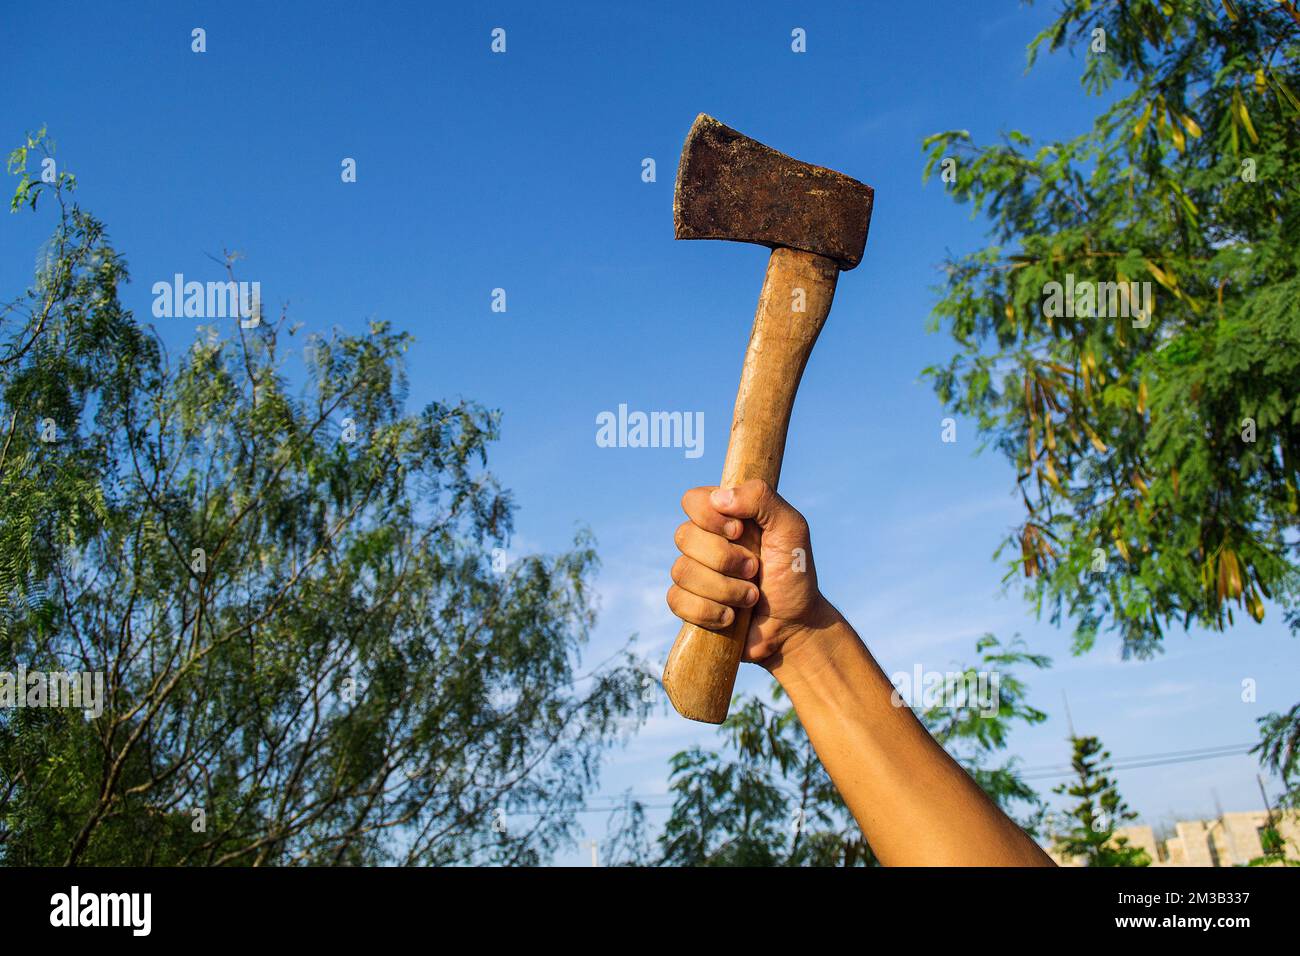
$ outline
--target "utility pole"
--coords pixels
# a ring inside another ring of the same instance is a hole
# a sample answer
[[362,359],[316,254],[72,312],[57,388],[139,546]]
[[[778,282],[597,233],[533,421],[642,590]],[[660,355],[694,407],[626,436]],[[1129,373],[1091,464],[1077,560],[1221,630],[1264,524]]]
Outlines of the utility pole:
[[586,842],[589,842],[591,850],[592,867],[599,867],[599,862],[598,851],[599,841],[594,839]]
[[[1277,835],[1272,808],[1266,790],[1265,784],[1261,775],[1257,773],[1256,778],[1265,807],[1266,811],[1266,828],[1272,834]],[[1270,840],[1270,846],[1262,847],[1266,857],[1272,855],[1272,840]],[[1281,856],[1285,857],[1285,840],[1282,844]]]
[[1274,825],[1271,807],[1262,776],[1257,773],[1256,777],[1267,815],[1266,825],[1271,829]]

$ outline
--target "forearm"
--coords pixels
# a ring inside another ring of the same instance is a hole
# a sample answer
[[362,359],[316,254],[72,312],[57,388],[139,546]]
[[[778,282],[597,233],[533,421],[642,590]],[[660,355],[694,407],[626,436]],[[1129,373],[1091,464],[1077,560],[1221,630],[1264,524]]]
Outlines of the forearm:
[[763,664],[784,687],[828,772],[879,859],[887,865],[982,865],[1051,866],[1051,861],[1041,849],[993,803],[968,774],[937,743],[907,706],[893,706],[893,686],[853,629],[837,612],[828,626],[799,635]]

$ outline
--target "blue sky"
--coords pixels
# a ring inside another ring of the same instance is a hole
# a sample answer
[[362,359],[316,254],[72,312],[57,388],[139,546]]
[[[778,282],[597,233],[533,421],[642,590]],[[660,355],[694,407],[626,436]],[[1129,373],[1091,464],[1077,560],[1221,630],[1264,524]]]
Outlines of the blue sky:
[[[381,318],[414,333],[411,405],[461,394],[503,411],[505,427],[490,464],[520,504],[514,550],[561,550],[583,524],[599,539],[601,618],[586,660],[595,663],[636,633],[638,652],[659,667],[678,628],[663,602],[682,490],[717,481],[766,249],[740,244],[672,241],[671,197],[677,158],[691,120],[702,111],[797,157],[844,171],[876,187],[876,207],[864,264],[841,279],[834,310],[806,372],[791,430],[781,491],[810,518],[823,588],[858,628],[888,672],[970,661],[979,634],[1020,635],[1057,664],[1031,679],[1031,702],[1052,715],[1043,726],[1015,733],[1010,748],[1030,768],[1068,762],[1063,692],[1079,732],[1099,735],[1117,758],[1255,740],[1255,718],[1295,703],[1300,651],[1272,608],[1265,624],[1219,634],[1171,632],[1165,654],[1149,662],[1121,661],[1112,637],[1083,658],[1070,658],[1068,636],[1035,619],[1017,594],[1003,595],[992,551],[1020,514],[1010,466],[992,454],[977,456],[973,430],[961,421],[955,445],[940,442],[941,409],[919,370],[946,355],[945,338],[924,332],[943,257],[982,246],[983,226],[920,176],[924,135],[962,127],[984,142],[1011,128],[1049,139],[1082,132],[1097,108],[1077,84],[1083,52],[1045,57],[1026,75],[1024,48],[1052,11],[1001,0],[915,3],[410,4],[172,3],[27,5],[0,13],[6,36],[0,130],[10,143],[45,123],[81,184],[80,200],[106,222],[135,279],[122,296],[141,318],[149,318],[155,280],[221,278],[211,255],[241,250],[240,278],[261,281],[264,301],[316,331]],[[1261,807],[1252,757],[1235,757],[1118,772],[1122,793],[1147,822],[1205,814]],[[603,793],[664,794],[669,755],[717,731],[679,719],[664,703],[639,735],[609,758]],[[624,403],[633,409],[704,412],[705,450],[597,448],[595,417]],[[0,290],[22,289],[49,218],[5,216],[0,231]],[[193,320],[158,320],[165,340],[177,351],[193,337]],[[737,688],[762,689],[767,675],[745,666]],[[192,28],[207,30],[207,53],[190,52]],[[343,157],[357,160],[357,183],[340,182]],[[489,52],[494,27],[506,29],[507,53]],[[1242,679],[1258,681],[1258,702],[1240,701]],[[793,28],[807,31],[807,53],[790,51]],[[507,313],[490,310],[492,289],[506,289]],[[641,181],[645,157],[656,159],[658,182]],[[584,817],[598,838],[604,817]]]

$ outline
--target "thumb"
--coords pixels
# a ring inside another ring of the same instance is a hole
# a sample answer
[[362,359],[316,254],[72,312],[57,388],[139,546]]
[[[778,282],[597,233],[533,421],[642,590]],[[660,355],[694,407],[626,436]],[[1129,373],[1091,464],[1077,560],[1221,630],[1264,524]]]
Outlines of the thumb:
[[752,479],[734,488],[719,488],[710,493],[710,502],[720,513],[739,518],[752,518],[765,531],[779,526],[792,518],[800,519],[799,513],[766,482],[760,479]]

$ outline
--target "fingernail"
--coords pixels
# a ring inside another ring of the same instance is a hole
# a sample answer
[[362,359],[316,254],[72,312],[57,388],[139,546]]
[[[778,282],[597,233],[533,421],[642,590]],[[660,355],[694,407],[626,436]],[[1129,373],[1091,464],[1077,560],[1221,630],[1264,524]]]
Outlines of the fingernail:
[[725,523],[724,528],[725,535],[729,538],[735,538],[740,535],[742,528],[740,522],[732,520]]
[[747,558],[745,561],[743,575],[746,577],[751,577],[758,571],[757,560],[753,558]]
[[728,626],[734,621],[734,612],[729,608],[725,608],[722,617],[722,622],[723,626]]
[[756,604],[759,597],[759,592],[757,588],[750,589],[745,598],[747,607]]
[[712,504],[716,507],[721,508],[725,508],[731,506],[734,500],[734,491],[729,488],[720,488],[714,490],[710,496]]

